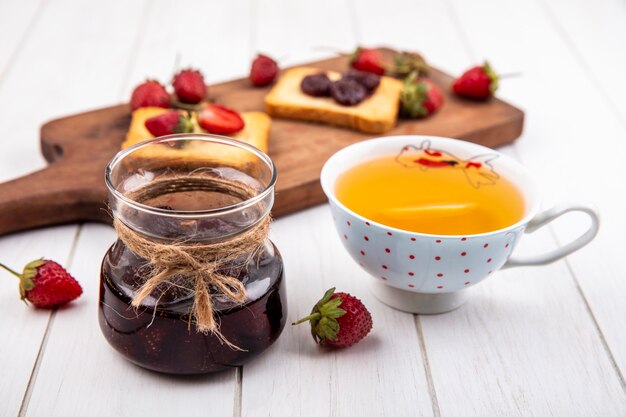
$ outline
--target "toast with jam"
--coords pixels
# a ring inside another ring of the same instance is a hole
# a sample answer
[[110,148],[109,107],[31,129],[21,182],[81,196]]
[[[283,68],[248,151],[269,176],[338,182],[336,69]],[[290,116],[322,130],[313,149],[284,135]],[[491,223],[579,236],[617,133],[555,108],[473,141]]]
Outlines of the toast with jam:
[[267,113],[272,116],[324,123],[351,128],[368,133],[383,133],[393,128],[398,115],[400,94],[402,89],[402,82],[393,78],[352,70],[343,74],[332,71],[324,71],[311,67],[297,67],[286,71],[265,98],[264,102]]
[[[134,155],[141,158],[169,158],[173,160],[180,160],[200,162],[217,161],[228,161],[236,166],[243,165],[249,162],[249,154],[235,147],[227,148],[209,143],[195,142],[182,143],[182,147],[171,147],[165,143],[161,146],[150,146],[135,152]],[[239,113],[244,122],[244,127],[239,131],[228,136],[245,142],[267,153],[269,140],[269,134],[271,123],[270,117],[265,112],[252,111]],[[155,137],[146,126],[146,120],[171,112],[171,109],[156,107],[142,107],[133,111],[130,126],[125,140],[120,147],[123,149]],[[199,125],[197,112],[192,111],[188,116],[191,123],[190,133],[209,133]]]
[[[240,140],[256,147],[264,152],[268,152],[269,134],[271,123],[271,119],[266,113],[257,111],[248,111],[240,114],[245,124],[242,130],[227,136]],[[154,137],[146,127],[145,122],[149,119],[156,116],[167,113],[169,109],[158,107],[142,107],[132,112],[131,123],[124,142],[122,143],[121,148],[124,149],[140,142]],[[193,127],[193,133],[208,133],[198,125],[197,112],[191,112],[191,120]]]

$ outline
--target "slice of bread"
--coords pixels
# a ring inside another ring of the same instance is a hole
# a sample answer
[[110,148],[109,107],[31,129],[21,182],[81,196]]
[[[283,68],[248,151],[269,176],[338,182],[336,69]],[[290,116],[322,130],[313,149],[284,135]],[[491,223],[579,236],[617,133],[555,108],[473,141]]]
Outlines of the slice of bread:
[[[193,141],[184,143],[179,147],[171,147],[165,143],[152,146],[145,147],[132,153],[135,158],[140,158],[144,167],[148,167],[152,164],[159,166],[167,165],[172,166],[184,165],[201,167],[207,165],[223,165],[236,167],[247,172],[254,169],[256,158],[253,154],[235,146],[226,146],[210,142]],[[240,113],[246,125],[244,129],[229,136],[254,146],[266,153],[268,152],[269,133],[271,125],[271,118],[264,112],[251,111]],[[131,123],[124,142],[120,145],[123,149],[154,137],[145,127],[145,121],[152,117],[165,113],[170,110],[157,107],[146,107],[135,110],[132,114]],[[191,112],[191,116],[194,127],[194,133],[208,133],[199,126],[195,112]]]
[[[252,111],[248,112],[242,112],[241,115],[245,123],[244,129],[236,133],[228,136],[243,141],[258,148],[267,154],[268,150],[269,138],[269,133],[271,125],[271,119],[265,112]],[[166,109],[158,107],[144,107],[133,111],[130,126],[125,139],[121,146],[121,150],[140,142],[155,137],[145,128],[145,121],[150,118],[167,112],[171,109]],[[192,112],[191,116],[194,127],[194,133],[208,133],[199,126],[197,120],[196,113]]]
[[[301,91],[300,85],[304,77],[311,74],[318,73],[322,70],[312,67],[297,67],[286,71],[265,98],[265,105],[267,113],[273,116],[326,123],[334,125],[348,127],[369,133],[383,133],[391,129],[395,125],[399,107],[399,99],[402,86],[402,82],[390,77],[382,76],[379,85],[374,94],[355,106],[344,106],[337,103],[331,98],[325,97],[313,97],[306,94]],[[337,80],[342,76],[339,72],[327,71],[330,80]]]

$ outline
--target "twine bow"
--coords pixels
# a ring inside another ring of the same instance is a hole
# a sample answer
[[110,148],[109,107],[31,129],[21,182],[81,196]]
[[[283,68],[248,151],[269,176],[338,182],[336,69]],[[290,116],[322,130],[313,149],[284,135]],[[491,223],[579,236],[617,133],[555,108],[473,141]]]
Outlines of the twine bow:
[[[190,314],[190,323],[194,321],[198,332],[215,335],[223,342],[235,349],[242,350],[228,341],[220,332],[215,317],[212,296],[223,295],[229,300],[239,304],[246,301],[246,289],[238,278],[230,275],[244,267],[261,252],[269,231],[270,218],[267,216],[251,228],[229,239],[215,242],[158,241],[149,238],[134,230],[118,219],[114,218],[114,227],[120,240],[136,255],[146,260],[151,265],[151,272],[132,299],[131,305],[136,308],[140,307],[143,301],[161,284],[167,282],[171,277],[184,276],[189,282],[188,288],[194,292],[194,301]],[[229,273],[223,273],[227,269]]]

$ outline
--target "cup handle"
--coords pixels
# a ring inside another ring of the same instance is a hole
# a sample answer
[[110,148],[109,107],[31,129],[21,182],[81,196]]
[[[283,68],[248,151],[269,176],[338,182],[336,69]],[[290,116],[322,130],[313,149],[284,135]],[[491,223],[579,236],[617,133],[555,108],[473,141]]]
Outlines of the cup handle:
[[547,253],[543,254],[525,257],[512,257],[503,265],[502,269],[513,267],[522,266],[545,265],[560,259],[576,251],[589,243],[598,233],[600,221],[598,211],[594,206],[589,204],[580,203],[578,204],[561,204],[538,214],[528,223],[525,233],[532,233],[542,227],[564,214],[570,212],[582,212],[587,214],[591,220],[591,224],[587,230],[582,235],[570,242],[562,246]]

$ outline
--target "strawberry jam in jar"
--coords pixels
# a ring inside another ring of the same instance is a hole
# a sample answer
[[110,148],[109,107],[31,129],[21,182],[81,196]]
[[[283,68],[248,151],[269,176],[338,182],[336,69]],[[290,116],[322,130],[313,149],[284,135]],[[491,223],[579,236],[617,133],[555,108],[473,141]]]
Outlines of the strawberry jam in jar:
[[202,374],[237,367],[260,354],[278,338],[285,324],[287,307],[282,259],[278,250],[268,238],[269,213],[273,203],[276,172],[271,159],[258,149],[237,140],[211,135],[172,135],[140,143],[121,152],[111,161],[106,170],[106,182],[118,239],[105,255],[101,270],[99,321],[103,335],[113,348],[135,364],[156,371],[174,374]]

